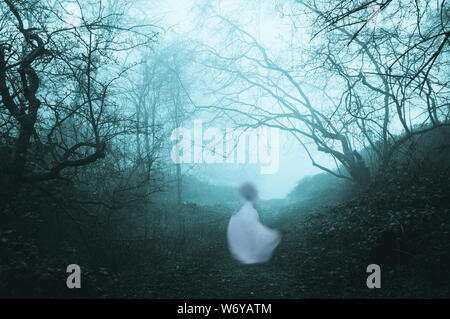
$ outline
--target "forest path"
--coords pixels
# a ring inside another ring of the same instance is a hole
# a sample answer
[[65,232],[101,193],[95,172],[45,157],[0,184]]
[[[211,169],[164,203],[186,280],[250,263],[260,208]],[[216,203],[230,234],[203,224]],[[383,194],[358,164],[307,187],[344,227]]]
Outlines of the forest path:
[[[244,265],[234,260],[229,253],[226,240],[226,226],[229,218],[223,218],[217,228],[212,230],[207,237],[199,238],[199,242],[193,245],[192,249],[175,253],[164,267],[159,268],[157,275],[148,276],[152,282],[149,288],[144,293],[145,297],[152,297],[156,294],[160,297],[185,298],[299,298],[303,296],[310,296],[312,292],[306,292],[304,281],[311,278],[312,269],[305,271],[304,262],[311,257],[302,243],[303,239],[302,225],[293,223],[281,218],[263,216],[263,221],[267,220],[269,226],[276,228],[281,231],[283,237],[271,260],[264,264]],[[282,211],[277,215],[282,217]]]

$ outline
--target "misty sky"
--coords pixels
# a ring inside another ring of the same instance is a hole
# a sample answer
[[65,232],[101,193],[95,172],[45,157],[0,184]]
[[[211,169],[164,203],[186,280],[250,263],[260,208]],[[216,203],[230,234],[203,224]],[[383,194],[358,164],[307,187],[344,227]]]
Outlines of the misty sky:
[[[202,179],[215,184],[225,184],[235,186],[245,181],[252,181],[259,187],[261,197],[265,199],[284,197],[296,184],[303,176],[321,173],[320,169],[313,167],[307,154],[297,142],[285,132],[280,132],[279,170],[276,174],[266,175],[261,174],[258,164],[206,164],[184,165],[185,173],[193,174]],[[250,3],[238,0],[230,1],[211,1],[212,5],[224,16],[239,20],[246,27],[244,28],[259,40],[271,52],[282,53],[282,44],[293,39],[286,39],[283,35],[290,35],[289,29],[292,24],[276,10],[275,3],[269,1],[262,3]],[[145,2],[141,5],[142,11],[135,14],[143,14],[152,18],[149,22],[164,26],[166,30],[165,38],[184,37],[194,38],[213,45],[221,40],[217,30],[210,29],[207,23],[203,23],[199,16],[201,12],[199,6],[201,1],[187,0],[169,0],[157,2]],[[312,148],[312,154],[321,164],[332,165],[332,160]],[[194,119],[199,119],[199,114],[193,119],[188,121],[184,126],[192,128]],[[305,41],[306,36],[302,39],[294,39],[294,41]],[[246,16],[241,16],[240,12],[246,12]]]

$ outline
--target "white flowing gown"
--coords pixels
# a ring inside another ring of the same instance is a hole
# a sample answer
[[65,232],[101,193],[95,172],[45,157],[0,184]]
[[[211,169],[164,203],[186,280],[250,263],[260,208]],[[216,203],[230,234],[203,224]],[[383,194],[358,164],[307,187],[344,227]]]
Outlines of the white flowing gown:
[[259,220],[259,216],[257,212],[253,207],[252,202],[244,202],[240,209],[232,216],[229,222],[227,232],[228,246],[234,258],[245,264],[262,263],[268,261],[271,257],[274,251],[281,239],[280,233],[261,224]]

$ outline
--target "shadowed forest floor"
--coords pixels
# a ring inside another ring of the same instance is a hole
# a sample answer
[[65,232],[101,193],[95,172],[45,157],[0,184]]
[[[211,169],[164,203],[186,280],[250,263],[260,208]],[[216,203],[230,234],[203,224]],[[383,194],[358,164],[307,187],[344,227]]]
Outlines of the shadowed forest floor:
[[[149,264],[147,270],[142,270],[142,281],[150,285],[135,291],[135,296],[173,298],[341,298],[388,297],[392,298],[417,297],[448,297],[450,293],[450,257],[448,253],[450,240],[449,197],[446,187],[449,181],[449,174],[444,174],[434,179],[409,177],[400,182],[394,182],[388,187],[373,186],[370,192],[363,193],[359,198],[342,205],[331,207],[320,207],[311,211],[308,207],[280,208],[280,218],[273,217],[262,206],[261,213],[263,221],[282,232],[283,238],[273,257],[268,263],[255,265],[242,265],[231,258],[226,245],[225,231],[228,220],[224,217],[213,224],[204,226],[210,228],[210,235],[199,239],[193,246],[199,248],[175,253],[169,257],[164,265],[154,270]],[[380,264],[382,271],[382,289],[368,289],[366,285],[366,267],[372,263]],[[223,212],[211,210],[204,213],[223,217]]]
[[[242,265],[231,258],[226,241],[226,228],[233,206],[198,206],[178,212],[160,210],[159,227],[146,239],[129,239],[138,225],[132,224],[129,229],[114,232],[101,223],[84,220],[83,236],[73,236],[79,232],[71,227],[55,226],[52,221],[57,217],[62,218],[58,206],[49,211],[49,201],[43,198],[36,202],[24,201],[14,207],[27,214],[7,214],[15,211],[7,207],[4,211],[9,218],[3,223],[0,232],[1,274],[0,297],[57,297],[174,298],[354,298],[378,297],[382,298],[429,297],[443,298],[450,296],[450,197],[448,190],[450,183],[449,171],[432,171],[419,175],[395,172],[390,175],[391,183],[374,183],[365,191],[342,204],[331,206],[322,206],[312,202],[284,205],[279,201],[262,201],[259,211],[263,223],[282,232],[283,238],[272,259],[265,264]],[[67,276],[65,266],[77,262],[82,268],[82,289],[68,290],[65,285]],[[366,285],[366,267],[373,262],[381,266],[381,289],[368,289]],[[124,222],[111,222],[114,229]],[[45,211],[39,216],[38,206]]]

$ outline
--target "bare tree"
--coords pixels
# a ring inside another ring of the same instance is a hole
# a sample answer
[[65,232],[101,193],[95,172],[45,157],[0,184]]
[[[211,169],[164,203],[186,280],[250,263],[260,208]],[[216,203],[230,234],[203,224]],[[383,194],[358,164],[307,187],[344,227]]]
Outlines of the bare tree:
[[[322,89],[318,93],[328,101],[327,105],[317,105],[317,94],[313,101],[305,87],[305,80],[300,72],[284,67],[271,58],[266,49],[250,34],[233,22],[223,17],[218,17],[222,23],[228,27],[238,50],[227,56],[213,48],[206,46],[205,51],[206,57],[203,64],[209,68],[216,71],[213,76],[220,85],[211,92],[217,96],[217,104],[209,106],[199,106],[199,108],[214,108],[223,112],[234,114],[234,120],[241,126],[253,127],[262,126],[276,127],[292,134],[305,149],[311,159],[313,165],[338,177],[354,180],[363,184],[367,183],[370,177],[368,168],[363,158],[352,144],[348,129],[348,124],[334,115],[338,106]],[[317,163],[306,145],[308,140],[313,142],[318,150],[329,155],[336,160],[337,166],[334,170]]]
[[[388,65],[390,69],[402,62],[405,56],[416,55],[420,58],[414,60],[410,73],[402,75],[408,77],[407,86],[415,82],[421,91],[426,85],[430,74],[440,57],[448,52],[448,47],[450,35],[450,7],[447,1],[394,1],[390,0],[378,1],[373,0],[353,1],[308,1],[298,0],[298,2],[317,14],[317,23],[323,27],[317,29],[317,33],[327,30],[331,31],[343,29],[352,34],[348,41],[348,45],[357,39],[369,38],[376,43],[383,43],[387,39],[376,34],[381,28],[389,29],[390,33],[397,40],[395,49],[396,55]],[[402,29],[404,21],[410,27]],[[410,26],[411,22],[414,24],[412,29]],[[378,24],[372,29],[372,24]],[[394,23],[388,24],[388,20]]]
[[[448,124],[448,81],[445,74],[448,69],[448,62],[446,45],[436,47],[439,37],[445,44],[448,39],[445,35],[448,31],[448,7],[444,2],[433,5],[418,1],[379,2],[373,1],[344,1],[323,3],[314,1],[298,1],[316,24],[315,37],[320,39],[326,44],[318,51],[314,52],[315,56],[320,56],[317,63],[328,72],[334,72],[346,83],[345,94],[346,109],[355,119],[362,134],[383,165],[387,165],[393,153],[406,141],[411,137]],[[415,27],[409,28],[410,21],[414,21]],[[383,110],[384,116],[377,115]],[[431,72],[433,65],[437,70]]]
[[[2,39],[0,43],[0,84],[2,123],[2,139],[15,143],[5,172],[9,183],[17,186],[23,183],[32,183],[59,178],[65,170],[88,165],[104,157],[108,143],[121,132],[121,114],[117,112],[116,83],[131,66],[120,62],[133,49],[154,41],[156,34],[149,26],[135,26],[125,27],[121,25],[121,12],[107,12],[101,2],[92,2],[70,6],[64,1],[14,1],[4,0],[0,5],[2,13],[1,20]],[[126,34],[133,34],[132,40],[126,38]]]

